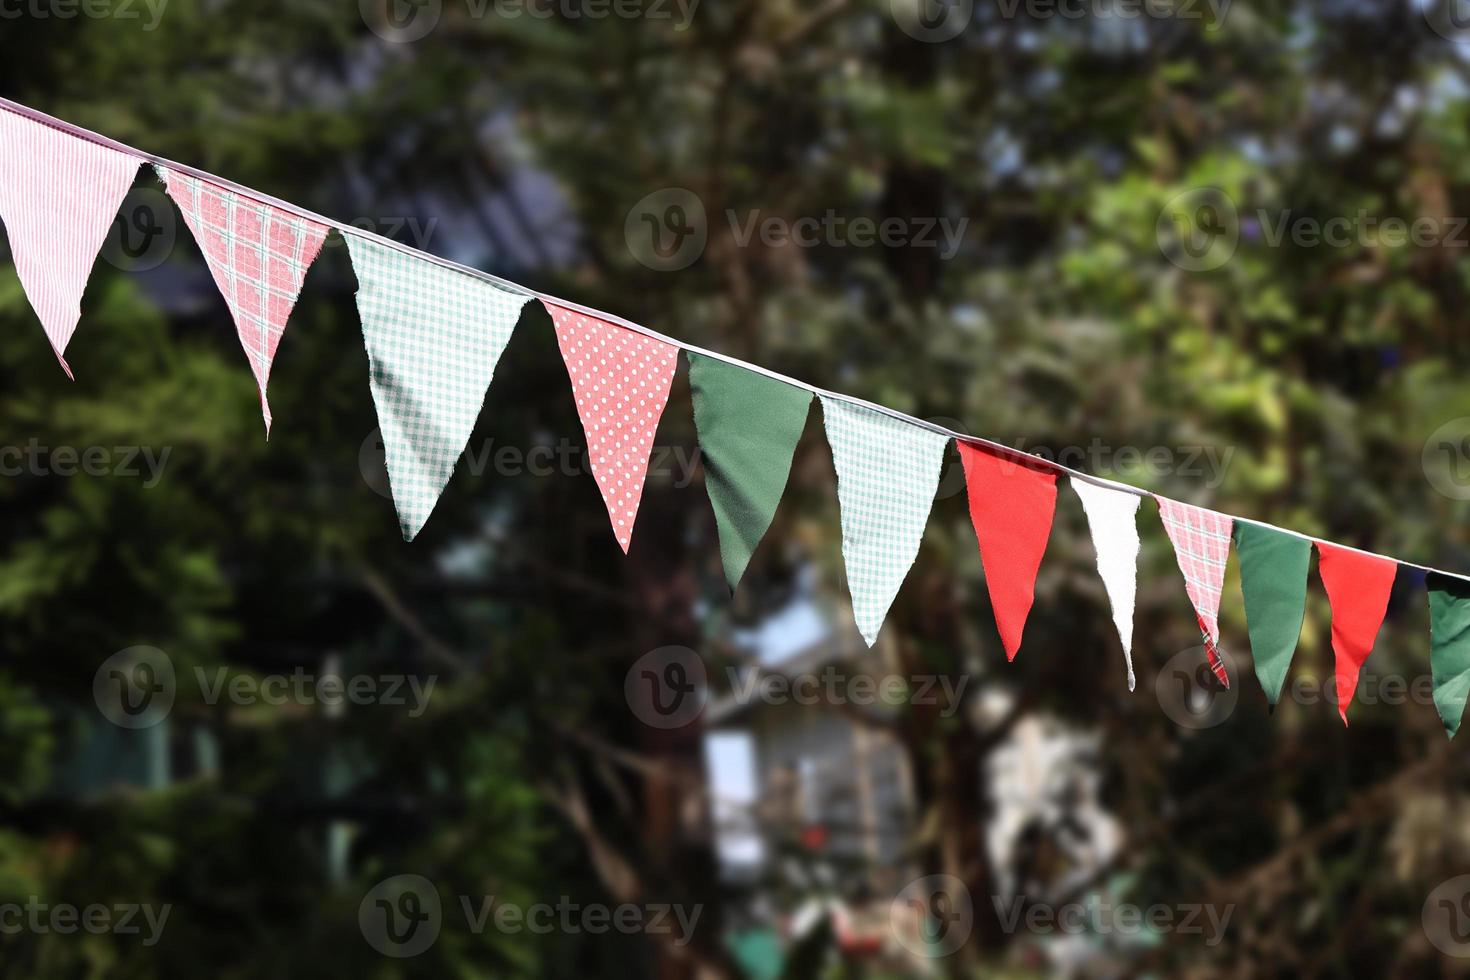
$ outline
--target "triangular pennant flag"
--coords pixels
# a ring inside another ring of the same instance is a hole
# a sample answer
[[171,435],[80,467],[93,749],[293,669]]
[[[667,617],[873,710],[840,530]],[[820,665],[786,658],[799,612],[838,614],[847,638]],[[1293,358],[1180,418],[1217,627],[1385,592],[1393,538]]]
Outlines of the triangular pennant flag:
[[970,514],[979,545],[981,560],[996,622],[1008,660],[1014,660],[1021,644],[1025,623],[1034,600],[1034,584],[1053,523],[1057,491],[1055,474],[962,441],[957,442],[966,479]]
[[626,554],[629,549],[655,435],[665,406],[678,360],[678,347],[583,313],[542,301],[552,319],[587,441],[592,471],[603,496],[616,539]]
[[240,340],[258,384],[263,417],[268,437],[272,419],[266,392],[272,362],[305,277],[330,231],[327,226],[245,197],[217,185],[158,167],[158,173],[201,249],[211,273],[232,314]]
[[1131,654],[1131,644],[1137,587],[1137,564],[1141,546],[1136,517],[1142,498],[1137,495],[1098,486],[1079,479],[1071,479],[1070,484],[1082,502],[1089,524],[1099,571],[1109,598],[1114,620],[1125,655],[1130,692],[1135,689],[1136,683]]
[[1229,687],[1229,678],[1218,649],[1219,639],[1218,613],[1228,558],[1233,520],[1230,516],[1156,496],[1165,530],[1174,548],[1178,565],[1185,579],[1186,591],[1195,609],[1210,666],[1223,686]]
[[1431,631],[1431,660],[1434,702],[1449,736],[1453,738],[1460,726],[1470,686],[1470,580],[1433,571],[1427,576],[1426,583],[1429,595]]
[[1308,539],[1245,521],[1235,523],[1234,538],[1240,565],[1241,582],[1248,631],[1256,675],[1271,706],[1276,705],[1298,642],[1305,614],[1307,578],[1312,542]]
[[80,318],[80,303],[93,266],[141,164],[141,159],[65,133],[0,107],[0,219],[4,224],[18,276],[64,371],[73,375],[63,356]]
[[1332,641],[1335,657],[1336,688],[1340,716],[1347,725],[1347,710],[1355,691],[1362,666],[1371,652],[1385,616],[1397,569],[1397,562],[1328,543],[1318,541],[1319,573],[1328,596],[1332,614]]
[[823,395],[824,423],[837,474],[844,554],[855,619],[863,637],[871,647],[901,585],[916,556],[940,478],[948,438],[883,413]]
[[716,518],[725,575],[732,590],[736,587],[754,551],[770,526],[788,479],[794,451],[805,426],[812,398],[811,393],[770,377],[712,357],[691,353],[689,380],[706,486]]
[[357,301],[370,367],[370,385],[378,416],[390,484],[405,540],[412,540],[425,524],[473,431],[497,363],[529,298],[361,237],[347,233],[346,241],[358,281]]

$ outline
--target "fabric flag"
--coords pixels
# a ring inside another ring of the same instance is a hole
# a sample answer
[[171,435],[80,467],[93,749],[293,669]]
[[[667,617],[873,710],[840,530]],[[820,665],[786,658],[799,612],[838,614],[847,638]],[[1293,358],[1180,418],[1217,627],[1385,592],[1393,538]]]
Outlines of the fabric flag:
[[653,443],[678,362],[678,348],[659,340],[582,313],[543,301],[552,320],[587,440],[593,474],[599,486],[619,545],[628,553]]
[[1449,735],[1452,739],[1460,726],[1470,686],[1470,581],[1462,577],[1433,572],[1427,576],[1431,627],[1431,660],[1434,702]]
[[919,427],[880,412],[841,400],[822,396],[824,423],[836,470],[843,537],[843,549],[856,624],[869,646],[873,645],[887,613],[916,556],[938,484],[948,437]]
[[1397,562],[1318,540],[1319,573],[1328,596],[1332,617],[1332,638],[1336,667],[1336,686],[1340,716],[1347,725],[1347,710],[1356,688],[1362,665],[1370,654],[1384,618],[1397,569]]
[[267,436],[273,421],[266,394],[272,362],[308,269],[317,257],[329,231],[328,227],[245,197],[217,185],[159,167],[157,171],[203,253],[206,263],[232,314],[243,347],[257,381]]
[[1073,478],[1069,483],[1081,501],[1089,523],[1099,571],[1109,598],[1114,620],[1125,655],[1130,692],[1135,689],[1136,683],[1131,656],[1131,644],[1137,587],[1137,564],[1141,546],[1136,517],[1142,498],[1137,495],[1106,488]]
[[1234,538],[1240,563],[1241,584],[1255,673],[1271,706],[1276,705],[1298,642],[1305,614],[1308,570],[1312,543],[1309,539],[1245,521],[1235,523]]
[[1034,600],[1035,579],[1051,532],[1057,495],[1055,474],[962,441],[957,442],[966,478],[970,515],[977,538],[986,581],[998,629],[1008,660],[1014,660],[1021,644],[1025,623]]
[[498,361],[529,298],[361,237],[344,234],[358,281],[357,300],[370,367],[370,385],[378,416],[390,484],[405,540],[412,540],[424,526],[471,435]]
[[707,490],[715,514],[725,575],[732,591],[737,586],[754,551],[768,529],[784,492],[796,447],[806,423],[812,397],[808,391],[713,357],[691,353],[689,375],[695,420]]
[[68,134],[15,113],[0,108],[0,219],[4,224],[19,279],[67,376],[73,375],[63,356],[79,321],[81,300],[93,265],[142,163],[138,158]]
[[1230,516],[1156,496],[1165,529],[1174,548],[1178,565],[1185,579],[1186,591],[1194,607],[1211,667],[1223,686],[1229,687],[1228,673],[1218,651],[1219,637],[1218,614],[1228,558],[1233,520]]

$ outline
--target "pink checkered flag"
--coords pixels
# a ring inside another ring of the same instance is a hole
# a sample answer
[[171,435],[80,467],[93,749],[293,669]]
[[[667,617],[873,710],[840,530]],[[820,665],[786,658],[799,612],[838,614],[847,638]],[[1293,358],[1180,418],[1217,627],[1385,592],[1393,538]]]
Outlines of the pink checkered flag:
[[1229,688],[1229,679],[1218,649],[1219,637],[1218,614],[1231,541],[1233,517],[1155,495],[1165,529],[1173,545],[1179,567],[1184,576],[1187,593],[1194,606],[1211,667],[1223,686]]
[[242,345],[257,382],[268,437],[272,420],[266,393],[272,362],[309,267],[318,255],[330,229],[324,225],[244,197],[223,187],[159,167],[158,172],[205,256],[206,262],[232,313]]
[[140,159],[66,133],[0,107],[0,211],[19,278],[63,369],[72,376],[63,355],[80,319],[80,304],[92,268],[141,164]]

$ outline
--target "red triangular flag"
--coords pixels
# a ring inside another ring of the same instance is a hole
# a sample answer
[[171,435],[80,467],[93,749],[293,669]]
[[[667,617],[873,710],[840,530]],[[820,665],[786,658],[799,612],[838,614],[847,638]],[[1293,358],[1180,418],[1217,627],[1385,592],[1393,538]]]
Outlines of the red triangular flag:
[[1057,493],[1055,475],[962,441],[958,444],[966,478],[971,519],[976,532],[983,567],[997,625],[1008,660],[1014,660],[1020,646],[1026,620],[1033,602],[1035,579],[1052,528]]
[[627,552],[644,485],[651,449],[678,362],[678,347],[582,313],[542,301],[551,316],[588,443],[592,471],[602,493],[618,544]]
[[1347,725],[1347,708],[1353,697],[1361,668],[1371,651],[1385,616],[1397,569],[1395,561],[1318,541],[1319,573],[1328,596],[1332,614],[1332,641],[1335,657],[1336,686],[1341,717]]
[[1234,519],[1228,515],[1154,495],[1160,510],[1161,521],[1174,548],[1177,562],[1185,581],[1186,591],[1195,609],[1209,664],[1224,688],[1230,688],[1228,672],[1219,651],[1218,615],[1227,565]]

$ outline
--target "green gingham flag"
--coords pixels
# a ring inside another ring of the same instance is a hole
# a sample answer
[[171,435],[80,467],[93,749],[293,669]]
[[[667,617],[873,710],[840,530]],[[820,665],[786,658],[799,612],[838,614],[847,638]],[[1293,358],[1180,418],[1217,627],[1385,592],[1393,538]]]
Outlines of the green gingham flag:
[[345,237],[359,284],[357,300],[370,367],[370,385],[378,415],[392,492],[405,540],[412,540],[425,524],[472,432],[498,361],[529,298],[348,233]]
[[845,561],[856,623],[871,647],[891,605],[916,556],[937,487],[949,438],[884,414],[846,402],[822,397],[825,427],[837,474]]

